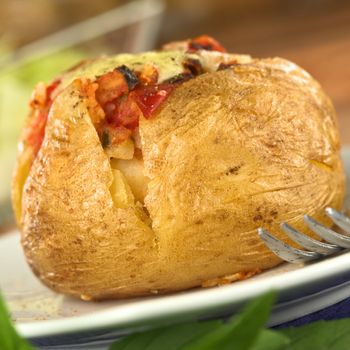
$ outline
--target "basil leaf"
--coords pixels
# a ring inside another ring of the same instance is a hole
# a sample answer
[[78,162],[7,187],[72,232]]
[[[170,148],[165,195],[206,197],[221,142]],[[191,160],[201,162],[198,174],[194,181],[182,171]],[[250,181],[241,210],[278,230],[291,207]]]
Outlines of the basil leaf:
[[286,350],[302,350],[306,349],[329,350],[348,350],[350,347],[350,319],[341,319],[343,320],[327,321],[320,321],[304,326],[295,328],[295,327],[280,330],[280,332],[290,338],[291,342],[289,346],[286,347]]
[[109,350],[161,350],[165,349],[170,350],[175,350],[182,349],[184,345],[194,339],[203,335],[217,327],[221,326],[221,322],[217,321],[212,323],[207,322],[203,323],[185,324],[177,326],[173,326],[166,328],[160,328],[142,333],[135,333],[113,344]]
[[[266,331],[266,334],[260,335],[260,332],[267,319],[276,294],[271,292],[251,302],[242,314],[225,324],[220,321],[190,323],[152,330],[142,333],[133,334],[112,345],[110,350],[174,350],[184,349],[185,350],[194,350],[229,349],[246,350],[258,342],[260,338],[271,345],[269,349],[274,350],[280,349],[280,344],[286,344],[287,340],[284,336],[280,336],[271,331]],[[260,350],[265,348],[252,348],[255,350]]]
[[277,332],[278,331],[266,330],[262,330],[259,334],[257,339],[253,346],[248,350],[284,350],[290,342],[290,339],[284,335]]
[[35,350],[27,342],[18,335],[16,331],[12,325],[10,320],[8,311],[5,305],[1,296],[0,297],[0,350]]
[[154,330],[148,331],[141,333],[136,333],[131,335],[124,338],[120,341],[113,343],[109,349],[112,350],[138,350],[142,349],[146,346],[161,333],[161,329],[156,329]]
[[197,340],[196,340],[184,348],[186,350],[211,350],[215,349],[226,350],[247,350],[254,344],[259,335],[260,330],[263,328],[268,318],[273,303],[275,299],[275,293],[270,292],[256,299],[246,307],[244,311],[227,324],[225,324]]
[[138,349],[147,350],[161,350],[165,349],[170,350],[175,350],[180,349],[187,343],[191,341],[195,338],[199,337],[209,332],[222,325],[221,321],[212,321],[208,322],[203,322],[182,324],[148,331],[143,333],[138,333],[131,335],[112,345],[110,350],[140,350]]

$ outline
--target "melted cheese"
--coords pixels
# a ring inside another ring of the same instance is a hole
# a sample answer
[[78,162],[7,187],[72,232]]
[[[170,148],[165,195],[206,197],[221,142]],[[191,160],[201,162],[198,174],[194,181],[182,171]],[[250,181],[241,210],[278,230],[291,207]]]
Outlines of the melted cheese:
[[196,59],[200,61],[205,71],[210,72],[216,71],[220,63],[228,63],[234,59],[241,64],[247,63],[251,61],[251,57],[247,55],[240,55],[201,50],[194,53],[189,53],[182,51],[153,51],[136,54],[122,54],[114,56],[105,57],[101,57],[95,60],[82,65],[75,70],[67,73],[63,76],[60,90],[67,86],[76,78],[86,78],[94,80],[99,76],[111,71],[116,68],[125,64],[128,68],[137,70],[148,64],[154,65],[157,69],[159,74],[158,82],[160,83],[179,74],[181,74],[184,70],[183,62],[188,59]]
[[188,54],[178,51],[159,52],[153,51],[137,54],[123,54],[107,57],[102,57],[86,64],[76,70],[68,73],[63,77],[61,87],[62,88],[68,85],[76,78],[88,78],[93,80],[98,76],[105,74],[122,65],[126,65],[128,68],[137,70],[147,64],[152,64],[158,69],[159,77],[158,82],[161,82],[179,74],[183,72],[184,68],[182,64],[185,58],[190,57],[196,58],[196,54]]

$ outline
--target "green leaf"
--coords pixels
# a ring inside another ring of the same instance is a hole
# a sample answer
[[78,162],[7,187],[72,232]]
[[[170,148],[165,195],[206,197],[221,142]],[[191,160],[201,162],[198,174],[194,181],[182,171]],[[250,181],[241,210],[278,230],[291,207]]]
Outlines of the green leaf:
[[259,334],[258,338],[254,344],[250,349],[251,350],[284,350],[290,342],[290,339],[284,335],[276,331],[268,330],[262,330]]
[[297,328],[293,327],[281,330],[280,332],[290,338],[291,342],[285,350],[302,350],[306,349],[329,350],[348,350],[350,347],[350,319],[341,319],[343,320],[329,321],[320,321],[304,326]]
[[219,321],[211,321],[209,322],[201,322],[176,325],[164,328],[160,328],[142,333],[137,333],[129,336],[120,341],[113,344],[110,350],[136,350],[140,349],[145,350],[161,350],[165,349],[170,350],[175,350],[180,349],[187,343],[195,338],[199,337],[221,326],[223,324]]
[[141,333],[136,333],[129,336],[128,336],[120,341],[113,343],[111,347],[110,346],[110,350],[131,350],[144,349],[144,347],[148,345],[154,338],[156,338],[160,331],[161,330],[157,329],[155,330],[149,331]]
[[260,332],[268,317],[272,305],[275,298],[275,293],[270,292],[252,302],[243,312],[243,313],[224,325],[221,321],[216,321],[192,323],[177,325],[171,327],[161,328],[131,335],[116,343],[111,346],[110,350],[177,350],[181,349],[188,350],[235,349],[239,350],[241,349],[246,350],[253,346],[253,350],[263,350],[263,347],[257,347],[260,340],[269,345],[268,349],[275,350],[281,349],[281,344],[287,344],[287,338],[272,331],[267,331],[262,334]]
[[227,324],[225,324],[204,336],[196,340],[184,348],[186,350],[211,350],[216,349],[225,350],[229,350],[233,349],[238,350],[247,350],[253,345],[258,337],[260,332],[267,320],[272,306],[275,299],[275,292],[270,292],[258,298],[246,307],[244,311]]
[[2,297],[0,295],[0,350],[34,350],[34,348],[29,345],[26,341],[19,336],[14,328],[11,323],[8,312],[3,301]]

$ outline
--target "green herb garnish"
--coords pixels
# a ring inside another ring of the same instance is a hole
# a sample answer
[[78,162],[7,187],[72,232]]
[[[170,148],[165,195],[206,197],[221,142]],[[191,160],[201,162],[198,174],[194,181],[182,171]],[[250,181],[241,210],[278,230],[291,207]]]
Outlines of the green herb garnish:
[[0,298],[0,350],[34,350],[34,348],[30,346],[28,342],[21,338],[17,333],[12,324],[10,320],[8,311],[1,297]]

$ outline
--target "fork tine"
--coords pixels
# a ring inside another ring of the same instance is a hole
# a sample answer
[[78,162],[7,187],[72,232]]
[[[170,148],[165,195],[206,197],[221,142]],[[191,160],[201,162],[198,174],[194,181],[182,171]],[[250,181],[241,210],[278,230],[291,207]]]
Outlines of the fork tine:
[[272,251],[283,260],[288,261],[292,263],[299,263],[310,261],[318,258],[322,256],[321,254],[314,252],[300,250],[293,247],[279,240],[273,236],[266,230],[262,228],[258,228],[258,233],[261,238],[265,243],[271,251]]
[[311,230],[313,231],[322,238],[328,242],[339,246],[343,248],[350,248],[350,237],[340,234],[336,233],[336,232],[328,228],[327,228],[318,222],[307,215],[304,215],[304,220]]
[[326,207],[326,212],[327,216],[331,218],[334,223],[345,231],[350,234],[350,218],[338,211],[333,208],[328,207],[327,209]]
[[318,241],[310,237],[305,235],[288,224],[283,222],[281,225],[282,230],[295,242],[309,250],[316,252],[320,254],[327,255],[337,252],[341,249],[339,246]]

